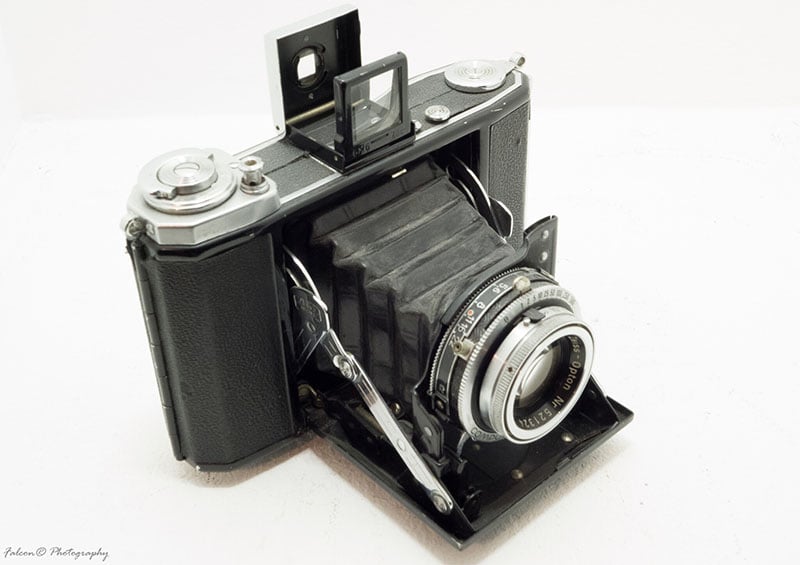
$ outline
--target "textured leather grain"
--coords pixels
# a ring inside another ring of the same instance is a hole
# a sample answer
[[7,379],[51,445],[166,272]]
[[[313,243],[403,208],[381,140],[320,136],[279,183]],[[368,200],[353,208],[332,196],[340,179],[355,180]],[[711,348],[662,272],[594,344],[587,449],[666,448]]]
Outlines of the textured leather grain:
[[514,229],[508,242],[519,248],[523,242],[524,222],[529,111],[529,104],[524,104],[490,127],[489,152],[489,180],[487,189],[492,197],[503,202],[512,213],[514,220]]
[[231,249],[209,257],[190,260],[176,260],[151,254],[139,257],[140,264],[147,272],[153,310],[157,323],[169,396],[162,390],[162,401],[170,403],[177,431],[176,453],[197,465],[231,465],[296,433],[287,380],[276,286],[272,239],[271,234],[263,234]]

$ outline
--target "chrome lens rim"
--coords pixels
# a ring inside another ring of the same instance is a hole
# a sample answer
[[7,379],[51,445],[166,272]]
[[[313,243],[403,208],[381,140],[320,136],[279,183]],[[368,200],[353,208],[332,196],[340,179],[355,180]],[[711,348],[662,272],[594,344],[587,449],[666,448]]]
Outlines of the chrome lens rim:
[[[481,415],[494,431],[513,443],[524,444],[540,439],[552,431],[566,418],[580,398],[588,382],[594,355],[594,342],[590,331],[571,311],[560,307],[541,308],[544,319],[534,322],[524,316],[502,341],[495,351],[485,373],[480,393],[479,404]],[[527,374],[533,364],[551,347],[565,339],[571,347],[566,358],[548,374],[547,392],[541,395],[541,401],[529,410],[530,415],[525,418],[517,418],[517,400]]]
[[458,388],[457,414],[463,427],[474,440],[485,442],[504,440],[503,434],[491,429],[480,415],[478,410],[473,409],[481,390],[481,382],[486,383],[483,369],[495,350],[498,342],[511,321],[520,317],[527,309],[536,307],[546,301],[556,301],[567,307],[573,307],[576,301],[569,292],[554,284],[545,283],[533,287],[513,300],[495,316],[475,344],[466,362]]

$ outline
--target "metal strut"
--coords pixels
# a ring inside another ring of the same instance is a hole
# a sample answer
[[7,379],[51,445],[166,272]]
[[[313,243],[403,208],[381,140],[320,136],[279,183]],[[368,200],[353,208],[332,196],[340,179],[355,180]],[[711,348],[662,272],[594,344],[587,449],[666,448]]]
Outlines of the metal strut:
[[396,419],[372,381],[354,356],[345,350],[335,331],[331,328],[328,310],[307,270],[297,256],[284,247],[287,258],[286,271],[293,284],[290,289],[293,303],[301,318],[302,323],[295,336],[295,349],[301,367],[319,346],[342,375],[355,386],[364,402],[395,450],[418,483],[423,487],[436,509],[443,514],[448,514],[453,510],[454,502],[448,491],[427,465],[411,441],[407,439]]

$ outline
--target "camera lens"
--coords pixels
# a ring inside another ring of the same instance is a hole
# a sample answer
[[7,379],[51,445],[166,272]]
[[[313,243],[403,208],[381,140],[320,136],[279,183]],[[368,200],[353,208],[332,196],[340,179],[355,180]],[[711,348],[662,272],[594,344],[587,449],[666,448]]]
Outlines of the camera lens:
[[571,410],[587,383],[593,347],[591,334],[570,310],[551,305],[538,311],[543,317],[536,322],[524,314],[494,350],[484,376],[479,395],[479,403],[482,419],[497,433],[515,443],[527,443],[541,438],[558,425]]
[[515,411],[522,411],[533,406],[540,397],[553,372],[555,366],[559,365],[561,353],[561,340],[547,347],[543,353],[529,362],[522,372],[520,389],[516,397]]
[[576,405],[589,379],[593,359],[594,343],[590,330],[579,318],[575,297],[543,273],[529,269],[519,269],[500,274],[481,287],[465,302],[444,336],[434,361],[430,391],[436,401],[477,441],[495,441],[503,439],[520,444],[535,442],[557,427]]

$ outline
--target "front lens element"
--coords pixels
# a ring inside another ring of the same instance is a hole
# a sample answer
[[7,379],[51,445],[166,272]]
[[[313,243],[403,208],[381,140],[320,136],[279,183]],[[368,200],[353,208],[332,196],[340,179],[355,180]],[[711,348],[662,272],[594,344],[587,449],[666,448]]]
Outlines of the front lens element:
[[542,308],[543,318],[537,323],[523,316],[497,347],[486,370],[480,392],[479,403],[483,420],[497,433],[514,443],[527,443],[538,440],[559,425],[573,408],[588,382],[593,354],[593,340],[588,328],[569,311],[558,307]]
[[561,342],[559,341],[546,348],[544,352],[522,368],[520,389],[517,395],[515,409],[522,411],[534,405],[541,396],[542,391],[551,379],[551,372],[559,365],[561,356]]

